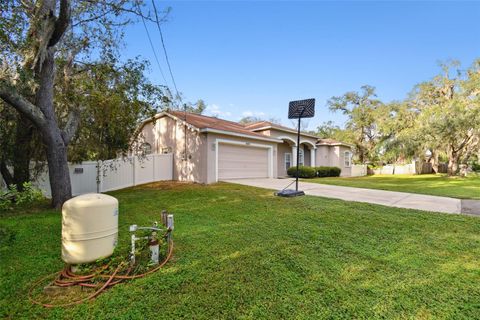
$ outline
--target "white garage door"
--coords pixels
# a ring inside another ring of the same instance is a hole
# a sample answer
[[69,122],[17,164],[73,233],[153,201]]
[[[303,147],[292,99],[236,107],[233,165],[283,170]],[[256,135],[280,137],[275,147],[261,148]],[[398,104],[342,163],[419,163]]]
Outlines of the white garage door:
[[269,149],[265,148],[243,146],[237,145],[219,143],[218,148],[218,179],[220,180],[244,178],[265,178],[269,176],[269,159],[268,155]]

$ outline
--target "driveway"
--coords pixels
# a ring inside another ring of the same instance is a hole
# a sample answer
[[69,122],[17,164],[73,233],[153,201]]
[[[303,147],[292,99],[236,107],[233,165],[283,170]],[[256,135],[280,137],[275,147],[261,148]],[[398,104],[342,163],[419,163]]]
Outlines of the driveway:
[[[363,202],[394,207],[455,214],[462,213],[462,200],[453,198],[398,192],[347,187],[304,182],[299,181],[299,190],[303,190],[308,195],[339,199],[349,201]],[[224,182],[233,183],[275,190],[280,190],[285,188],[288,184],[292,182],[292,179],[238,179],[234,180],[229,180]],[[480,214],[480,212],[463,210],[466,214]],[[288,189],[294,189],[296,185],[292,184]]]

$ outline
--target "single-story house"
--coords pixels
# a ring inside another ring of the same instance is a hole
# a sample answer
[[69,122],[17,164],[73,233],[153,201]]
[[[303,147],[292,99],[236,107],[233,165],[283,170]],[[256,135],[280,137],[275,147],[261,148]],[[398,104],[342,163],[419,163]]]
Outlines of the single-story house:
[[[245,178],[275,178],[286,177],[288,168],[296,165],[297,130],[265,121],[245,125],[239,123],[202,115],[177,111],[166,111],[158,114],[153,118],[143,122],[138,131],[139,137],[137,144],[145,153],[173,153],[173,180],[190,181],[202,183],[211,183],[223,180]],[[352,145],[329,139],[320,139],[314,135],[302,133],[299,146],[300,150],[299,164],[307,166],[336,166],[341,168],[343,176],[350,176],[351,169]]]

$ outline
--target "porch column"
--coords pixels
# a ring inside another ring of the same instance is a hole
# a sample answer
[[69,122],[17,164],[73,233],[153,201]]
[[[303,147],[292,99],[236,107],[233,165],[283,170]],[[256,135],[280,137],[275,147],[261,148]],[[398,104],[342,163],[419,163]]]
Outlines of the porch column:
[[316,157],[316,147],[310,149],[310,156],[311,154],[310,165],[311,167],[315,167],[316,165],[315,161]]
[[292,146],[292,166],[296,166],[297,164],[297,148],[296,146]]

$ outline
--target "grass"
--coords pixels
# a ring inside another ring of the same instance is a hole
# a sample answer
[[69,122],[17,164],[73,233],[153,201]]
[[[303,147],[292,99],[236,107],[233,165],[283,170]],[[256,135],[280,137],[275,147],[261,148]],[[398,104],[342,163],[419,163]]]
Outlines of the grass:
[[480,177],[476,176],[472,177],[450,177],[440,174],[430,174],[426,175],[378,175],[359,177],[319,178],[304,180],[306,182],[311,182],[323,184],[363,188],[396,191],[450,197],[464,199],[480,199]]
[[220,183],[208,186],[184,184],[159,184],[128,189],[112,193],[120,202],[120,243],[127,246],[129,241],[128,224],[146,225],[159,218],[160,211],[165,208],[175,213],[175,246],[174,259],[158,272],[148,277],[117,285],[90,302],[70,308],[46,309],[32,305],[27,300],[26,291],[32,280],[63,267],[60,254],[61,213],[42,207],[0,216],[0,317],[16,319],[46,318],[51,319],[284,319],[292,318],[301,319],[431,319],[436,318],[471,319],[480,317],[480,219],[466,216],[431,213],[307,196],[293,199],[274,197],[271,191],[237,185]]

